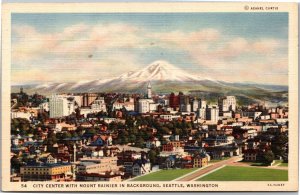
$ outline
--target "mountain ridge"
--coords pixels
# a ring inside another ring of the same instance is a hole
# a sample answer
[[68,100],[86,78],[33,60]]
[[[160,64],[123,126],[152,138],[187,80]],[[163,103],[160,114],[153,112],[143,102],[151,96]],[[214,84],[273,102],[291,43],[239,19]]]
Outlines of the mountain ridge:
[[[73,83],[53,83],[34,85],[26,85],[22,87],[29,93],[33,93],[37,92],[42,94],[65,93],[101,92],[139,93],[144,93],[148,82],[151,82],[154,92],[159,93],[179,92],[180,91],[188,93],[198,91],[208,93],[214,93],[228,95],[236,95],[250,100],[280,102],[287,102],[287,95],[288,87],[286,86],[259,84],[235,83],[231,83],[223,81],[219,81],[211,78],[200,75],[197,76],[189,73],[184,70],[165,61],[160,60],[152,63],[138,71],[131,71],[124,73],[119,76],[108,79],[87,81],[81,81]],[[18,90],[16,86],[12,86],[12,91],[15,92]]]

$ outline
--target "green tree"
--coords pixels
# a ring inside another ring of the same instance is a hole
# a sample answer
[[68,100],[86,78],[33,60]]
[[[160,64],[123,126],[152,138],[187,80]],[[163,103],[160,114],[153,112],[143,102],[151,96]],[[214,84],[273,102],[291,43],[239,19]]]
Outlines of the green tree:
[[268,151],[263,154],[263,160],[262,158],[264,164],[270,165],[273,161],[275,157],[272,151]]
[[62,137],[63,139],[67,138],[71,138],[72,137],[71,133],[67,131],[68,132],[64,132]]
[[151,149],[148,153],[149,159],[151,163],[152,164],[156,164],[157,162],[157,154],[155,150]]
[[123,145],[128,144],[129,140],[128,138],[124,136],[124,137],[121,138],[121,144]]
[[55,134],[52,132],[50,134],[49,132],[47,139],[45,140],[45,144],[52,146],[52,145],[57,143],[57,139]]
[[170,129],[166,127],[162,127],[162,133],[165,134],[169,134],[170,133]]
[[20,169],[21,163],[19,159],[15,156],[14,155],[11,159],[11,168],[16,170],[18,172]]
[[175,128],[174,133],[176,135],[181,135],[182,134],[182,130],[179,128]]
[[273,138],[271,146],[272,152],[273,152],[275,156],[279,156],[283,157],[286,153],[286,146],[288,142],[288,138],[287,135],[286,135],[282,133],[275,135],[274,140]]
[[91,135],[96,135],[97,133],[95,129],[93,128],[91,128],[87,130],[86,133],[93,134]]
[[134,134],[130,134],[129,137],[129,142],[134,143],[136,142],[136,135]]
[[144,139],[141,137],[140,137],[136,140],[135,145],[136,147],[143,148],[144,146]]

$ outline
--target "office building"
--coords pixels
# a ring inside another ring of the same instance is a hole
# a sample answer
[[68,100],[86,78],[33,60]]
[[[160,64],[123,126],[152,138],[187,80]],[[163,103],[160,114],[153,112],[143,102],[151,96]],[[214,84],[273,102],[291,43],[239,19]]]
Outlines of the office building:
[[50,118],[56,118],[60,117],[67,116],[75,112],[75,104],[74,97],[70,96],[60,95],[51,95],[49,99],[49,106]]

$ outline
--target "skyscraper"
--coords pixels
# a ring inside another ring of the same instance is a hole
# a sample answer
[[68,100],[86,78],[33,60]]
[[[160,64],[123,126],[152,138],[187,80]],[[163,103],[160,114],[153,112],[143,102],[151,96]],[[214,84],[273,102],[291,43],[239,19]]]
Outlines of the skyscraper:
[[221,113],[231,111],[236,111],[236,100],[235,96],[228,96],[224,97],[219,98],[218,102],[219,108],[219,109]]
[[70,115],[71,114],[75,111],[75,104],[74,97],[70,96],[56,95],[52,95],[49,99],[49,107],[50,117],[52,118],[56,118]]
[[206,108],[206,120],[210,120],[209,121],[217,123],[219,119],[219,108],[216,106],[208,106],[210,107]]
[[147,86],[147,98],[150,99],[152,98],[152,87],[150,81]]
[[169,97],[169,104],[171,108],[175,109],[179,107],[179,96],[177,96],[173,93],[171,93]]
[[192,100],[192,110],[193,112],[197,112],[199,107],[201,103],[201,101],[200,103],[201,99],[200,101],[195,98],[195,99]]
[[87,107],[89,106],[97,99],[98,95],[93,93],[84,93],[82,99],[83,99],[82,101],[82,105],[83,107]]

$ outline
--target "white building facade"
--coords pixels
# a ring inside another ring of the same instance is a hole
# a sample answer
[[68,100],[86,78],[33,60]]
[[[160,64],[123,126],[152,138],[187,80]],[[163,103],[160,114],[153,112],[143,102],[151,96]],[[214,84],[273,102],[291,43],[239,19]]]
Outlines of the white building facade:
[[209,106],[206,110],[206,120],[208,120],[212,122],[217,123],[219,119],[219,108],[216,106]]
[[49,99],[49,104],[50,118],[57,118],[70,115],[71,114],[74,112],[75,112],[75,104],[74,97],[70,96],[60,95],[51,95]]
[[236,100],[235,96],[228,96],[224,97],[220,99],[219,100],[219,108],[221,112],[234,111],[236,111]]

